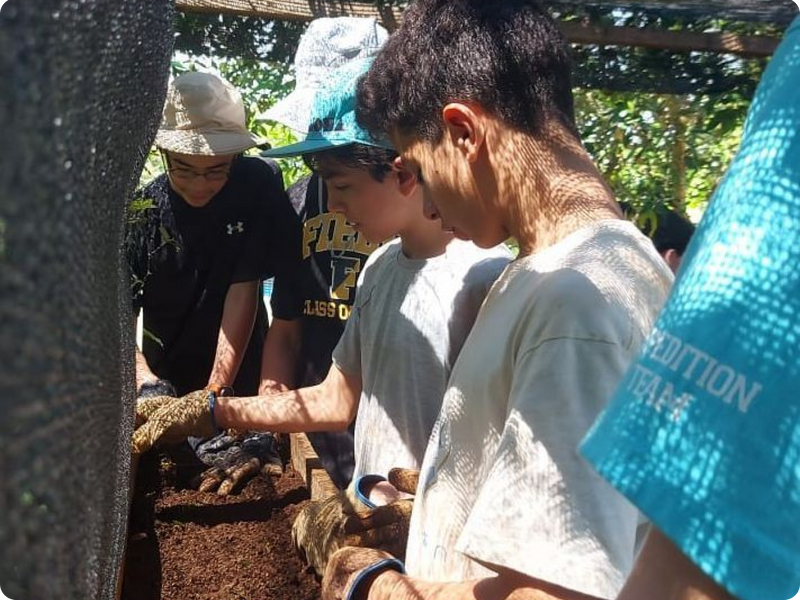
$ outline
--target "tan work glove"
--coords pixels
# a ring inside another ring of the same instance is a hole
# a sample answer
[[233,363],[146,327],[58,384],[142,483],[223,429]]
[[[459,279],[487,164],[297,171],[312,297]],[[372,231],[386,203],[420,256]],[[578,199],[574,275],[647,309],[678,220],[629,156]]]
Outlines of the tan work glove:
[[[329,557],[340,548],[347,546],[365,547],[380,549],[402,558],[405,554],[410,518],[413,507],[413,498],[401,498],[381,506],[376,506],[368,500],[368,488],[386,480],[379,476],[366,476],[355,482],[346,490],[324,500],[308,503],[294,521],[292,533],[295,546],[321,577]],[[406,494],[415,492],[417,475],[412,477],[407,469],[393,469],[389,476],[389,481],[397,491]]]
[[133,433],[132,452],[136,454],[144,453],[156,444],[177,443],[189,436],[209,437],[217,432],[212,412],[216,397],[212,391],[200,390],[188,394],[180,398],[174,398],[163,396],[144,399],[137,404],[137,422],[142,422]]
[[402,562],[386,552],[369,548],[345,547],[332,554],[325,571],[321,588],[321,600],[357,600],[368,596],[370,586],[376,577],[387,570],[395,570],[404,574],[405,570]]

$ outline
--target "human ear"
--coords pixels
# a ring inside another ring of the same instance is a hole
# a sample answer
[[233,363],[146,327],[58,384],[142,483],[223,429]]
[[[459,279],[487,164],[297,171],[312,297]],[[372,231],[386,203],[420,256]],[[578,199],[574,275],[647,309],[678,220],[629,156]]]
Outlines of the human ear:
[[460,103],[450,103],[444,107],[442,114],[445,130],[445,136],[469,162],[473,162],[477,159],[479,151],[485,140],[486,124],[482,114],[468,105]]
[[399,191],[404,195],[408,195],[412,193],[416,187],[417,183],[417,178],[406,166],[403,162],[401,157],[397,156],[392,163],[393,174],[397,179]]
[[677,273],[681,265],[682,257],[675,249],[667,249],[662,255],[665,261],[673,273]]

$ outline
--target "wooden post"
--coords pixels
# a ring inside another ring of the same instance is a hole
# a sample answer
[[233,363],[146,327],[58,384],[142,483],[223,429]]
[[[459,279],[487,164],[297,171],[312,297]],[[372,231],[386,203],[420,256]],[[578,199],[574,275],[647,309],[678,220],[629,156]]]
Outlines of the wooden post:
[[325,471],[319,458],[308,439],[304,433],[290,434],[290,459],[292,467],[299,473],[305,482],[312,500],[320,500],[337,493],[338,489]]

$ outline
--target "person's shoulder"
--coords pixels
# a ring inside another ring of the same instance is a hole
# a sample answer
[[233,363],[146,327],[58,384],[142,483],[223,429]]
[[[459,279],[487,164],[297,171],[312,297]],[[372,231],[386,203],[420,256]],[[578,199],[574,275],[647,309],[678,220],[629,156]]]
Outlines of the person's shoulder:
[[297,214],[303,217],[308,213],[309,199],[309,194],[316,196],[318,188],[320,184],[318,176],[307,175],[294,182],[287,190],[287,194],[291,203]]
[[376,271],[391,267],[401,251],[401,242],[398,237],[383,244],[369,255],[361,271],[366,272],[370,270]]
[[524,322],[530,338],[538,341],[569,338],[577,340],[595,341],[616,344],[623,346],[629,345],[633,331],[633,319],[626,307],[608,294],[590,274],[574,268],[558,268],[546,271],[537,270],[535,261],[528,257],[517,262],[504,282],[504,295],[515,303],[524,302],[525,306],[519,317]]
[[453,258],[464,273],[464,285],[481,285],[488,281],[493,282],[503,271],[513,259],[513,254],[505,244],[486,249],[478,247],[474,243],[455,239],[448,244],[447,255]]
[[242,156],[237,159],[231,172],[231,179],[243,178],[246,182],[261,184],[278,185],[283,189],[282,178],[282,172],[277,162],[271,159],[254,156]]

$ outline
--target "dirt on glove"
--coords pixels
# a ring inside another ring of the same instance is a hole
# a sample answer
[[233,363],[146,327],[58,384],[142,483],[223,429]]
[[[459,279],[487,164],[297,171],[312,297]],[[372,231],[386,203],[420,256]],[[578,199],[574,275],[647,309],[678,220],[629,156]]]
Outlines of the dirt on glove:
[[190,488],[190,481],[206,468],[185,445],[166,453],[149,452],[140,458],[133,500],[122,592],[122,600],[310,600],[319,598],[319,585],[311,569],[306,567],[295,553],[291,536],[292,521],[309,499],[301,477],[289,467],[282,476],[262,474],[251,480],[237,495],[224,497],[212,492],[201,492]]

